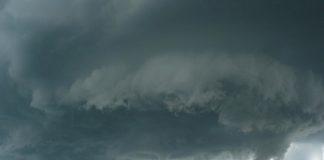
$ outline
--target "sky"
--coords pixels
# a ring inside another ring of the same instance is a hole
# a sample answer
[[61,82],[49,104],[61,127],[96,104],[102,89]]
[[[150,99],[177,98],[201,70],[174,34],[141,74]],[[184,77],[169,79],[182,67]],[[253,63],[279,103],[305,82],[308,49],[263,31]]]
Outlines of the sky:
[[0,0],[0,160],[324,160],[324,88],[323,84],[324,68],[324,1],[318,0],[140,0]]

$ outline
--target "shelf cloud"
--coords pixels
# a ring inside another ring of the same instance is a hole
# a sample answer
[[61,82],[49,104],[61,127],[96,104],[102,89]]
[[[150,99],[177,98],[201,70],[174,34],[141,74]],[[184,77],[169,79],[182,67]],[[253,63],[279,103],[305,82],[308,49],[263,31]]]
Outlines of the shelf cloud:
[[0,0],[0,159],[17,160],[41,160],[45,159],[82,160],[263,160],[320,159],[324,137],[324,120],[323,51],[324,23],[322,1],[278,1],[253,0],[237,1],[219,0],[213,1],[175,0],[152,1],[148,0]]

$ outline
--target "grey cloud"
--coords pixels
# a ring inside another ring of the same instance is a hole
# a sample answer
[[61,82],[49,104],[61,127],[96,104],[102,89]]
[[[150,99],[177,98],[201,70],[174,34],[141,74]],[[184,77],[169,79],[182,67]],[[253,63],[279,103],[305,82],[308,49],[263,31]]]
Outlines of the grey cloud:
[[[96,64],[96,59],[93,59],[93,64],[88,63],[87,59],[94,56],[103,57],[106,51],[102,46],[112,42],[113,39],[107,37],[114,36],[117,21],[127,14],[131,15],[135,13],[122,13],[125,12],[136,12],[133,8],[139,8],[141,4],[131,4],[130,1],[98,1],[91,3],[88,1],[73,1],[69,2],[63,1],[48,2],[42,1],[30,1],[22,2],[13,0],[8,3],[2,15],[3,30],[5,37],[0,45],[6,48],[2,50],[10,60],[10,67],[9,71],[12,78],[23,86],[28,90],[32,90],[34,98],[41,93],[44,98],[51,96],[50,90],[63,83],[67,83],[77,75],[81,75]],[[84,66],[84,70],[78,65],[87,62],[88,66]],[[102,48],[100,51],[95,48]],[[82,48],[89,48],[85,50]]]
[[294,143],[292,144],[291,144],[285,156],[285,159],[290,160],[299,160],[316,159],[321,159],[323,155],[322,154],[322,147],[320,144],[314,143],[316,144],[300,143]]
[[[144,0],[140,1],[110,1],[98,0],[91,2],[85,0],[68,2],[62,1],[49,2],[36,0],[27,2],[11,1],[5,8],[6,14],[3,22],[11,40],[10,44],[14,50],[9,50],[11,61],[10,75],[17,81],[29,89],[36,90],[33,94],[37,97],[40,93],[44,96],[54,94],[50,91],[61,85],[68,85],[81,76],[85,76],[94,69],[100,66],[119,61],[130,63],[143,63],[143,59],[148,55],[180,50],[196,50],[200,52],[206,50],[239,51],[243,50],[249,52],[271,48],[268,52],[275,53],[280,57],[284,50],[293,50],[294,54],[300,55],[290,45],[295,38],[289,35],[296,31],[290,30],[290,26],[297,26],[296,32],[306,30],[299,22],[306,20],[321,25],[320,17],[316,14],[318,10],[315,6],[312,13],[299,2],[293,5],[296,10],[283,10],[289,7],[289,1],[280,3],[275,2],[267,3],[252,1],[246,4],[246,9],[239,3],[221,1],[213,2],[180,1],[150,2]],[[274,15],[270,14],[275,8],[270,7],[259,14],[255,14],[268,5],[273,7],[277,4],[283,8]],[[299,16],[294,19],[290,19],[291,15],[299,11],[305,12],[305,17]],[[254,23],[263,19],[267,20],[264,25]],[[264,46],[279,42],[278,47]],[[237,28],[232,26],[240,26],[243,22],[249,26]],[[276,26],[270,29],[265,25],[271,23]],[[240,20],[239,15],[250,21]],[[278,26],[283,20],[285,27]],[[203,12],[194,12],[197,8]],[[315,28],[312,32],[319,31]],[[315,38],[314,45],[318,42]],[[274,37],[280,35],[280,39]],[[283,19],[277,18],[282,16]]]
[[5,7],[6,3],[7,5],[8,0],[1,0],[0,3],[0,10]]
[[[144,104],[157,103],[171,111],[181,111],[190,112],[195,110],[220,112],[220,120],[229,124],[233,121],[238,123],[242,123],[242,127],[247,130],[251,127],[261,128],[266,127],[272,130],[290,130],[289,126],[293,126],[295,121],[287,119],[285,112],[291,112],[292,116],[299,119],[303,114],[303,116],[320,120],[322,115],[314,117],[323,105],[323,90],[321,81],[311,74],[308,78],[294,70],[271,59],[249,55],[241,55],[233,56],[219,55],[221,56],[179,57],[160,57],[151,59],[137,69],[125,66],[113,66],[93,71],[91,75],[83,79],[77,80],[65,94],[60,93],[63,97],[63,103],[72,104],[70,103],[83,104],[87,108],[93,107],[101,109],[104,108],[113,109],[119,107],[133,108],[140,107]],[[274,119],[267,120],[265,116],[274,117]],[[260,124],[254,124],[257,118]],[[286,123],[281,123],[284,118]],[[155,108],[145,108],[150,110]]]
[[[127,159],[131,159],[135,158],[142,159],[149,157],[165,159],[188,159],[195,158],[212,159],[216,157],[223,157],[222,153],[227,153],[235,157],[241,158],[258,155],[260,159],[277,154],[282,154],[284,150],[285,136],[271,133],[253,133],[247,134],[235,129],[231,129],[219,124],[214,125],[217,120],[217,116],[209,113],[197,115],[183,114],[174,115],[169,112],[152,111],[144,112],[121,110],[109,113],[96,110],[70,110],[73,112],[67,112],[63,115],[59,116],[43,127],[36,130],[23,130],[23,128],[14,131],[8,140],[9,143],[2,144],[2,147],[11,149],[0,156],[29,157],[36,157],[40,159],[71,159],[75,158],[80,159]],[[261,147],[265,150],[256,150]],[[26,135],[22,139],[22,134]],[[15,133],[21,133],[15,136]]]
[[291,141],[323,141],[323,91],[322,80],[323,70],[323,13],[321,0],[307,1],[281,1],[249,0],[245,1],[209,0],[169,0],[161,1],[139,0],[74,0],[70,1],[58,0],[54,1],[34,0],[9,0],[0,2],[0,137],[1,158],[12,160],[23,159],[153,159],[241,159],[253,157],[261,160],[283,156]]
[[277,154],[283,154],[289,143],[289,139],[294,139],[306,136],[319,130],[323,129],[322,122],[323,90],[321,81],[315,75],[299,72],[268,57],[258,56],[247,54],[234,55],[236,56],[221,55],[217,56],[203,55],[198,57],[178,56],[168,56],[153,58],[136,68],[125,65],[103,67],[93,71],[90,76],[76,81],[69,89],[59,93],[63,98],[61,102],[66,105],[78,106],[80,105],[88,109],[92,108],[114,110],[121,108],[136,109],[145,111],[156,110],[166,110],[177,113],[182,112],[196,114],[207,112],[215,113],[216,121],[208,122],[210,126],[221,124],[231,128],[237,128],[244,132],[253,133],[268,131],[279,136],[279,140],[264,146],[262,142],[255,142],[257,147],[252,150],[257,153],[258,159],[266,159]]
[[[10,24],[12,32],[25,35],[22,47],[23,53],[19,53],[17,57],[23,57],[23,69],[13,66],[15,72],[22,72],[27,74],[29,78],[44,79],[44,83],[48,83],[49,80],[67,83],[68,79],[73,79],[77,76],[104,64],[113,61],[118,57],[123,61],[133,58],[140,59],[149,54],[157,54],[165,51],[180,50],[212,50],[239,51],[243,50],[255,52],[259,50],[278,54],[279,58],[287,50],[295,55],[301,55],[295,47],[301,45],[306,47],[316,49],[320,41],[312,37],[316,33],[323,33],[317,29],[310,30],[299,24],[305,20],[315,24],[320,29],[321,17],[317,14],[318,8],[312,8],[312,12],[307,12],[311,9],[303,8],[303,3],[275,2],[260,2],[253,1],[245,3],[246,9],[239,3],[220,1],[211,2],[183,1],[165,1],[164,3],[140,1],[109,1],[97,0],[93,3],[85,0],[67,2],[63,1],[48,2],[42,1],[31,1],[24,4],[19,1],[12,1],[6,8],[10,18],[6,24]],[[308,43],[302,42],[296,44],[295,40],[313,39],[313,46],[308,47]],[[126,21],[117,27],[118,32],[113,27],[119,19]],[[305,13],[305,16],[297,16],[294,20],[292,15],[297,12]],[[303,30],[310,31],[310,35],[301,36]],[[273,7],[267,8],[267,6],[279,6],[283,8],[278,11]],[[240,15],[249,20],[248,23],[240,19]],[[253,14],[265,8],[267,9],[259,14]],[[237,28],[243,23],[249,26]],[[285,10],[291,4],[293,9]],[[79,64],[88,63],[82,68]],[[195,12],[197,8],[204,12]],[[267,27],[268,23],[276,27]],[[133,11],[139,13],[123,13]],[[297,27],[296,31],[289,28]],[[262,25],[262,18],[266,24]],[[286,27],[280,27],[282,23]],[[248,15],[255,15],[254,18]],[[65,77],[60,79],[57,77]],[[32,12],[25,11],[32,10]]]

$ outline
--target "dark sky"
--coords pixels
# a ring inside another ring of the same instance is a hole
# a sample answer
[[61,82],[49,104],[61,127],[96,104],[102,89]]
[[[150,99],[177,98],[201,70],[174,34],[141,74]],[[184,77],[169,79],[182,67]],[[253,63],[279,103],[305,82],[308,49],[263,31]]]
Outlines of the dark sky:
[[324,66],[324,0],[142,0],[0,0],[0,159],[15,160],[180,160],[322,160],[322,149],[324,141],[324,88],[323,84]]

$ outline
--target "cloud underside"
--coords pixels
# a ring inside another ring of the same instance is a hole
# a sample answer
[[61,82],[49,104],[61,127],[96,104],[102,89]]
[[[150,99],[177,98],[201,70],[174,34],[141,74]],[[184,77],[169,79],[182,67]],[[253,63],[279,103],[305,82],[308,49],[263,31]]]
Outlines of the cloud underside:
[[17,136],[9,137],[9,142],[4,146],[19,142],[22,134],[40,134],[40,138],[32,136],[30,142],[9,148],[9,152],[18,150],[23,153],[27,150],[41,150],[40,157],[49,157],[58,152],[62,157],[78,156],[85,157],[117,159],[189,159],[193,158],[204,159],[231,159],[268,159],[272,157],[282,158],[291,141],[303,138],[322,130],[323,117],[322,113],[323,99],[323,92],[321,80],[312,73],[298,71],[271,58],[252,54],[227,55],[223,54],[214,55],[204,54],[197,56],[172,55],[149,58],[141,65],[132,65],[125,63],[104,66],[93,70],[89,74],[75,80],[69,85],[63,85],[57,88],[46,89],[35,86],[30,88],[31,107],[54,116],[50,118],[46,124],[42,124],[40,128],[23,130],[18,127]]
[[[323,142],[323,87],[322,83],[323,67],[323,29],[322,2],[259,1],[253,0],[238,2],[221,0],[213,1],[176,0],[154,1],[146,0],[59,0],[54,1],[34,0],[0,0],[0,138],[0,159],[17,160],[72,159],[148,160],[157,159],[180,160],[228,160],[263,160],[284,158],[290,160],[298,157],[303,160],[308,154],[294,154],[292,150],[300,151],[312,141]],[[320,146],[313,144],[309,152]]]

